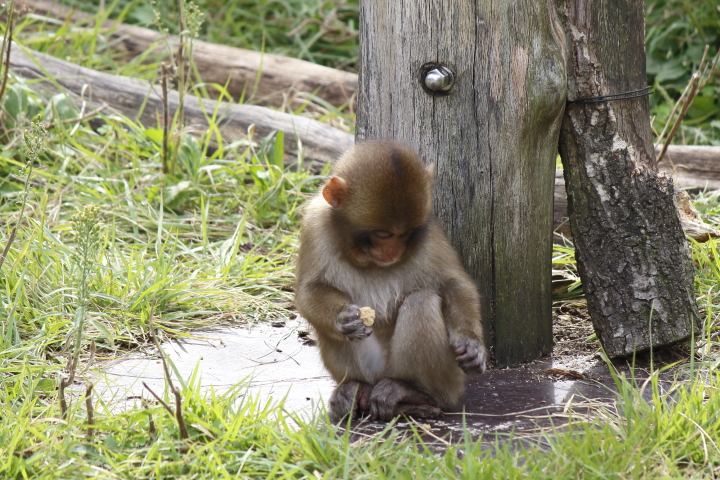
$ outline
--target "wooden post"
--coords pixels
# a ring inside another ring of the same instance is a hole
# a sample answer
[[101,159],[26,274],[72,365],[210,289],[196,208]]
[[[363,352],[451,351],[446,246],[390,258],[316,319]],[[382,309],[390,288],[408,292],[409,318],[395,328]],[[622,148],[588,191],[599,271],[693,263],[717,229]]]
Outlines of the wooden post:
[[[563,122],[560,147],[568,196],[568,208],[579,270],[595,330],[609,356],[622,356],[687,339],[697,329],[699,317],[693,289],[693,268],[675,204],[675,190],[671,177],[658,175],[652,141],[647,97],[640,97],[621,101],[568,104]],[[575,0],[562,4],[567,6],[565,17],[569,56],[568,99],[575,100],[636,90],[646,85],[644,37],[644,0]]]
[[[492,2],[471,2],[463,0],[414,0],[406,3],[393,0],[360,0],[360,62],[356,141],[392,137],[414,145],[426,162],[436,165],[435,211],[483,296],[483,318],[498,365],[517,364],[551,352],[552,343],[551,296],[551,261],[554,167],[566,90],[564,39],[549,2],[499,0]],[[441,65],[454,72],[454,84],[448,94],[434,94],[424,88],[425,71]]]

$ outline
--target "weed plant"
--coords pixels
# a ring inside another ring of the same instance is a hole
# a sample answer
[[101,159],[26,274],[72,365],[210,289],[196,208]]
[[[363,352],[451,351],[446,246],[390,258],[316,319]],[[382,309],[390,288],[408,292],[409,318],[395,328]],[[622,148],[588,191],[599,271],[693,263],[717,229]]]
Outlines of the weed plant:
[[[677,100],[688,83],[692,74],[697,70],[706,44],[710,47],[708,55],[712,59],[720,48],[720,13],[714,0],[648,0],[647,5],[646,43],[648,84],[655,86],[656,92],[651,98],[651,111],[654,118],[653,126],[658,132],[662,130]],[[720,145],[720,76],[716,74],[715,78],[699,92],[689,109],[679,133],[674,140],[675,144]]]

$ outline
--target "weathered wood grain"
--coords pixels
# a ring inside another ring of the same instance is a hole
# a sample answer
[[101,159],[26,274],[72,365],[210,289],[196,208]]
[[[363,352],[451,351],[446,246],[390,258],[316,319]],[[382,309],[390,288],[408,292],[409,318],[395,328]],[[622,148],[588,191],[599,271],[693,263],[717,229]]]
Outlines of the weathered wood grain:
[[[38,52],[24,52],[19,45],[13,44],[10,65],[12,71],[21,76],[32,79],[53,79],[35,85],[40,88],[54,92],[65,91],[81,97],[91,105],[106,104],[129,118],[137,119],[144,125],[152,127],[157,126],[162,115],[162,103],[160,88],[143,81],[107,74],[72,64]],[[312,119],[279,112],[260,106],[235,104],[187,96],[184,102],[185,120],[191,131],[206,131],[210,123],[208,119],[216,112],[216,121],[225,142],[246,138],[248,127],[254,124],[256,137],[263,137],[274,131],[283,131],[285,135],[285,145],[288,152],[297,154],[297,140],[302,144],[304,156],[309,159],[315,159],[325,162],[332,161],[353,144],[352,135]],[[170,111],[173,116],[178,107],[178,92],[173,90],[169,92],[168,101]]]
[[[436,171],[435,211],[483,296],[483,319],[491,338],[497,365],[517,364],[550,352],[552,344],[551,289],[552,201],[555,159],[561,118],[565,102],[564,39],[556,27],[552,6],[545,2],[525,1],[466,2],[455,0],[416,0],[412,2],[376,0],[361,2],[360,64],[356,139],[395,138],[409,142]],[[456,73],[456,82],[449,96],[431,96],[421,88],[421,68],[428,62],[442,63]]]
[[[660,171],[667,171],[672,173],[678,184],[682,187],[696,187],[700,189],[715,190],[720,189],[720,147],[708,146],[670,145],[658,167]],[[660,148],[656,148],[654,152],[659,153]]]

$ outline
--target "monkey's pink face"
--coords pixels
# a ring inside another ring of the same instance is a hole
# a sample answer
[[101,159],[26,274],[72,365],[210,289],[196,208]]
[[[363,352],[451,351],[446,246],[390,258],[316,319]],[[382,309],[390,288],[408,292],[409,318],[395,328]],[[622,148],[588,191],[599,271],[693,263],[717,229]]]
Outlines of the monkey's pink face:
[[394,229],[393,231],[383,230],[374,231],[370,233],[370,238],[371,246],[367,252],[372,262],[378,266],[383,267],[393,265],[401,259],[406,249],[407,242],[411,235],[411,231],[402,231]]

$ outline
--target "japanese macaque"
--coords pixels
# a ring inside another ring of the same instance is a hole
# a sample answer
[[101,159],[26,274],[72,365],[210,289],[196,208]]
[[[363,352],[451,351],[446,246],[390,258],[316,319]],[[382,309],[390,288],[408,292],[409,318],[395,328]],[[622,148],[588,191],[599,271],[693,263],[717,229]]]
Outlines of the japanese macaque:
[[296,307],[315,329],[323,363],[338,384],[329,401],[329,415],[334,419],[366,412],[373,419],[390,420],[403,404],[432,405],[445,410],[456,408],[465,387],[465,373],[485,370],[486,354],[480,317],[480,302],[477,290],[431,211],[433,174],[411,147],[396,141],[384,140],[359,143],[341,157],[320,193],[310,201],[304,213],[296,273]]

